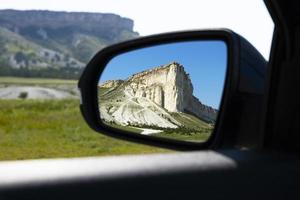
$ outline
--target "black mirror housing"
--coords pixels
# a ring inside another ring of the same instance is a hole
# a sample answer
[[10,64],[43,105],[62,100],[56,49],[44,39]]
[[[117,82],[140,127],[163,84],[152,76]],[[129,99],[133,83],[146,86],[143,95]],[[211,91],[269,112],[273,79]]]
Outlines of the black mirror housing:
[[[211,30],[191,31],[168,33],[144,37],[124,42],[110,46],[98,52],[88,64],[80,79],[78,86],[81,93],[81,103],[80,107],[83,117],[91,128],[100,133],[113,137],[139,143],[178,150],[193,150],[213,148],[217,148],[222,146],[237,145],[238,132],[240,127],[239,120],[241,121],[241,115],[240,110],[246,107],[251,106],[257,107],[257,101],[254,105],[251,99],[249,102],[245,96],[251,96],[260,99],[264,90],[264,86],[266,62],[256,49],[252,45],[239,35],[227,29]],[[215,128],[210,138],[205,143],[194,143],[183,141],[177,141],[164,138],[149,137],[146,135],[139,135],[109,127],[102,123],[99,113],[97,87],[100,75],[109,61],[115,56],[130,51],[150,46],[175,42],[190,41],[194,40],[221,40],[227,44],[227,67],[224,87],[217,120],[215,124]],[[247,115],[258,114],[248,112]]]

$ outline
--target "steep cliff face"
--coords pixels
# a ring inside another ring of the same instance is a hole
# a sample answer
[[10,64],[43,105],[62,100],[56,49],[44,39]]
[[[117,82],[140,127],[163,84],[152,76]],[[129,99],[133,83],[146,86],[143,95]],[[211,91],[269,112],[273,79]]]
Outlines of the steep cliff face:
[[143,97],[151,100],[163,108],[164,108],[170,112],[187,112],[195,115],[207,121],[215,121],[216,115],[216,110],[212,108],[201,103],[193,94],[193,86],[191,80],[189,76],[185,71],[184,67],[178,63],[174,62],[163,66],[159,67],[140,73],[134,75],[127,80],[127,86],[125,87],[125,91],[138,98]]
[[183,97],[184,93],[191,93],[192,87],[189,77],[184,71],[183,67],[177,63],[173,63],[167,65],[150,70],[140,73],[134,75],[128,79],[128,86],[126,87],[126,91],[137,97],[144,97],[149,99],[171,112],[179,112],[183,111],[184,107],[184,101]]
[[[112,88],[107,92],[100,95],[100,110],[101,111],[105,120],[132,124],[132,123],[174,128],[183,125],[171,117],[170,113],[186,113],[191,114],[205,121],[213,123],[216,119],[217,114],[217,110],[203,104],[193,95],[193,86],[190,77],[185,71],[184,67],[178,63],[174,62],[169,64],[151,69],[140,73],[135,74],[123,81],[109,81],[99,86],[102,88]],[[150,108],[151,108],[148,114],[151,113],[151,120],[146,120],[148,117],[144,115],[138,115],[134,112],[140,113]],[[117,102],[117,104],[111,103],[107,104],[108,100]],[[130,113],[125,116],[124,113],[128,112],[129,109],[131,109]],[[115,115],[117,110],[120,115]],[[155,118],[160,119],[160,121],[156,121]],[[123,102],[126,102],[126,106],[124,106]],[[110,106],[110,110],[105,109]],[[122,112],[118,109],[122,107]],[[154,112],[157,116],[153,116]],[[162,121],[166,121],[163,124]]]

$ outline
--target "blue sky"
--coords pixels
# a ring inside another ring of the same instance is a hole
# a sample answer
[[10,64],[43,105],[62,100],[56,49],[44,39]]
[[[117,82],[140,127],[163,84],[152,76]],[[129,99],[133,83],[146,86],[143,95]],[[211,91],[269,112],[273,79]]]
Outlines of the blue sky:
[[121,54],[113,58],[106,67],[100,79],[101,83],[107,80],[125,79],[135,73],[136,73],[175,61],[183,65],[187,73],[189,73],[191,78],[194,89],[194,95],[203,103],[218,109],[222,94],[227,64],[227,48],[226,43],[219,41],[193,41],[187,42],[173,43],[149,47]]

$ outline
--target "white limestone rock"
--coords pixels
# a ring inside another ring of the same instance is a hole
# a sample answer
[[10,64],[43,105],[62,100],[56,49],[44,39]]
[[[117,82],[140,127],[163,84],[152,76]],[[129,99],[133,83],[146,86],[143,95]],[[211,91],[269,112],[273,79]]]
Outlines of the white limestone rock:
[[[184,67],[178,63],[172,61],[172,63],[141,72],[133,75],[124,81],[120,80],[108,81],[102,84],[100,87],[112,88],[118,87],[107,94],[102,96],[102,104],[100,101],[100,107],[101,117],[108,121],[112,121],[116,123],[126,125],[130,124],[141,125],[150,125],[162,127],[176,128],[181,125],[168,113],[177,113],[179,112],[192,114],[203,120],[213,122],[216,120],[217,110],[203,104],[193,95],[193,86],[190,77],[185,71]],[[118,103],[111,104],[115,101],[116,95],[119,99]],[[111,108],[109,112],[107,111],[107,107]]]

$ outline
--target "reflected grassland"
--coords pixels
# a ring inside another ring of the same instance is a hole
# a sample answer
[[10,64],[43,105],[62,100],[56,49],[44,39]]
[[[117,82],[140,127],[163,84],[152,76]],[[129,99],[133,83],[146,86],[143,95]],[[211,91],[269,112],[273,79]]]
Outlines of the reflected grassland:
[[143,130],[137,127],[130,126],[126,126],[118,125],[114,123],[110,122],[107,122],[103,121],[104,124],[109,127],[123,131],[134,133],[138,133],[139,134],[143,132]]
[[115,123],[111,122],[107,122],[103,121],[104,124],[109,127],[120,130],[120,131],[124,131],[132,133],[141,134],[146,130],[151,130],[158,131],[160,132],[147,134],[151,136],[167,138],[177,140],[181,140],[195,142],[203,142],[207,140],[210,136],[213,130],[213,126],[212,126],[208,128],[190,129],[189,128],[181,127],[175,129],[167,128],[163,128],[155,126],[151,126],[141,125],[131,126],[119,125]]
[[155,134],[155,136],[160,137],[164,137],[172,139],[188,141],[199,142],[203,142],[207,140],[211,134],[211,133],[213,129],[211,128],[204,128],[196,130],[185,128],[180,128],[182,127],[175,129],[167,129],[163,130],[163,132]]

